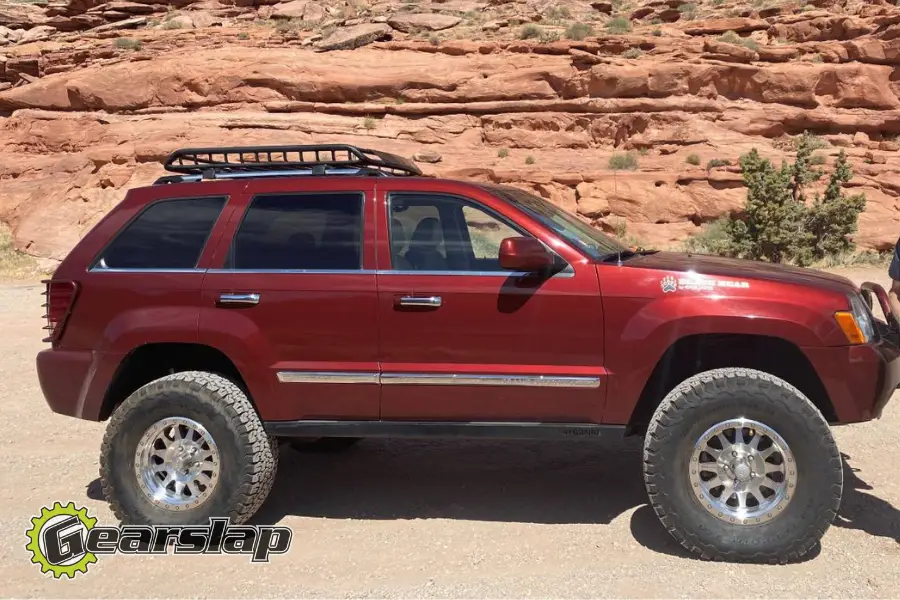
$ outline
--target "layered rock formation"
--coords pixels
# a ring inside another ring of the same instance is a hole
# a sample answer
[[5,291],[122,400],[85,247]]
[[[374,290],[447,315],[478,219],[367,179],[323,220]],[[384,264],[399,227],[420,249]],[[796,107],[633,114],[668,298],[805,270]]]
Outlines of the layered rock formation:
[[[133,186],[144,185],[164,173],[159,161],[179,146],[344,142],[420,157],[422,170],[435,175],[508,183],[529,189],[581,215],[594,225],[658,246],[675,245],[721,215],[739,210],[746,195],[736,165],[738,156],[754,147],[777,160],[790,154],[791,137],[810,130],[828,143],[819,153],[828,164],[841,148],[848,153],[857,176],[848,184],[869,197],[856,240],[864,248],[886,249],[900,236],[900,159],[900,10],[886,3],[819,0],[759,7],[740,2],[661,0],[634,2],[451,0],[443,2],[292,2],[254,5],[251,0],[160,3],[72,1],[49,5],[0,4],[0,101],[0,220],[12,226],[17,246],[35,256],[58,259]],[[611,156],[632,153],[635,170],[611,170]]]

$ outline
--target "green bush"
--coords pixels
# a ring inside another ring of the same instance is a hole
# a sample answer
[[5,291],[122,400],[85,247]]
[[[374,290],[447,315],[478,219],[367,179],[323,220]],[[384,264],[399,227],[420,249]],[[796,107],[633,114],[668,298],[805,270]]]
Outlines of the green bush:
[[661,29],[657,28],[656,28],[650,33],[654,36],[658,37],[662,36],[663,33],[662,33]]
[[733,31],[729,31],[717,38],[721,42],[742,46],[754,51],[759,51],[759,45],[754,39],[742,37]]
[[701,162],[701,161],[700,157],[696,154],[691,154],[685,158],[686,162],[687,163],[691,165],[698,166],[699,166]]
[[615,154],[610,157],[608,165],[611,170],[636,170],[638,166],[638,160],[633,154],[628,153],[626,154]]
[[642,57],[643,53],[639,48],[635,47],[629,49],[622,53],[622,57],[629,59],[636,59]]
[[617,34],[628,33],[631,29],[631,22],[626,18],[619,16],[608,21],[605,25],[606,30],[611,33]]
[[523,40],[540,38],[541,32],[541,28],[531,23],[529,23],[522,27],[519,33],[519,38]]
[[743,179],[748,189],[743,218],[726,221],[725,229],[729,239],[727,254],[746,258],[776,262],[794,262],[802,266],[840,254],[852,252],[855,247],[848,237],[857,230],[859,214],[865,209],[866,200],[863,194],[848,196],[844,194],[842,185],[852,179],[852,172],[843,149],[837,158],[824,195],[817,194],[810,205],[803,189],[810,184],[817,181],[824,175],[821,170],[813,168],[813,153],[819,140],[814,136],[805,133],[798,139],[795,163],[783,162],[779,169],[755,149],[740,158]]
[[706,169],[710,170],[717,167],[726,166],[730,165],[730,162],[728,160],[720,159],[711,159],[707,164]]
[[509,151],[505,148],[502,148],[498,150],[497,155],[500,159],[505,158],[509,155]]
[[113,42],[116,48],[132,50],[136,51],[141,49],[142,45],[141,41],[131,38],[118,38]]
[[577,22],[571,24],[566,30],[565,37],[570,40],[581,41],[594,33],[593,25],[581,22]]
[[535,159],[533,156],[529,155],[525,157],[525,164],[531,165],[535,163]]
[[702,228],[701,232],[688,238],[683,244],[683,250],[690,253],[720,255],[727,254],[730,246],[730,240],[726,229],[728,221],[728,218],[721,218],[707,224]]
[[678,10],[686,20],[692,20],[696,18],[697,14],[697,5],[694,3],[687,3],[679,6]]

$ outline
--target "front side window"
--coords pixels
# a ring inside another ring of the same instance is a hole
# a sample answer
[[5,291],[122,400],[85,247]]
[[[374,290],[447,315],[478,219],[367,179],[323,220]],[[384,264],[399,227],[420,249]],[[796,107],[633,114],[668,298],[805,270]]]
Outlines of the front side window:
[[503,271],[499,263],[499,250],[502,239],[524,235],[510,225],[481,207],[457,197],[433,194],[391,194],[389,199],[391,248],[393,269],[404,271],[459,271],[480,272]]
[[210,233],[226,202],[225,197],[210,197],[163,200],[150,205],[123,229],[103,251],[95,264],[96,268],[123,269],[192,269],[196,267]]
[[548,201],[517,188],[502,186],[483,185],[485,189],[512,203],[553,231],[558,235],[579,248],[596,260],[628,250],[620,243]]
[[256,196],[252,201],[234,238],[228,262],[228,268],[251,270],[361,270],[362,264],[363,193],[319,193],[315,194],[285,194]]

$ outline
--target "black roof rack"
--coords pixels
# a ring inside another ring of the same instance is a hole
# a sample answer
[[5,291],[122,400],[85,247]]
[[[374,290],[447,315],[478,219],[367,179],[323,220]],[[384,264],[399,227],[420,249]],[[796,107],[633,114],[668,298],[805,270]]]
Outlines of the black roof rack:
[[[252,146],[242,147],[193,148],[179,149],[168,156],[165,162],[165,169],[171,172],[197,176],[203,179],[229,178],[237,176],[290,175],[293,171],[297,174],[325,175],[330,170],[337,169],[345,172],[349,169],[358,169],[358,174],[371,175],[393,175],[422,176],[421,170],[409,159],[389,153],[340,144],[317,145]],[[189,180],[189,178],[168,176],[161,178],[156,183],[168,183]]]

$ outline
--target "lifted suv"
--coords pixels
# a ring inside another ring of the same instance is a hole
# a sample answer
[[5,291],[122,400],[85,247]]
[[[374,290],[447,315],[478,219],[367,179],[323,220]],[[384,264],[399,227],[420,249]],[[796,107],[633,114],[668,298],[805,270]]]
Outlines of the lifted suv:
[[[630,250],[548,202],[518,189],[422,177],[416,165],[400,157],[347,145],[184,149],[170,155],[165,167],[176,174],[129,193],[74,249],[47,283],[49,343],[36,359],[43,393],[54,412],[109,423],[101,451],[102,488],[116,515],[124,522],[156,525],[205,523],[213,515],[244,522],[261,506],[274,482],[280,438],[340,449],[363,437],[476,437],[592,440],[615,432],[644,435],[643,471],[650,502],[665,526],[682,545],[705,558],[782,561],[805,554],[829,528],[842,499],[842,461],[828,426],[876,419],[900,381],[896,327],[882,288],[815,271],[705,256]],[[884,322],[873,317],[873,294],[886,315]]]

